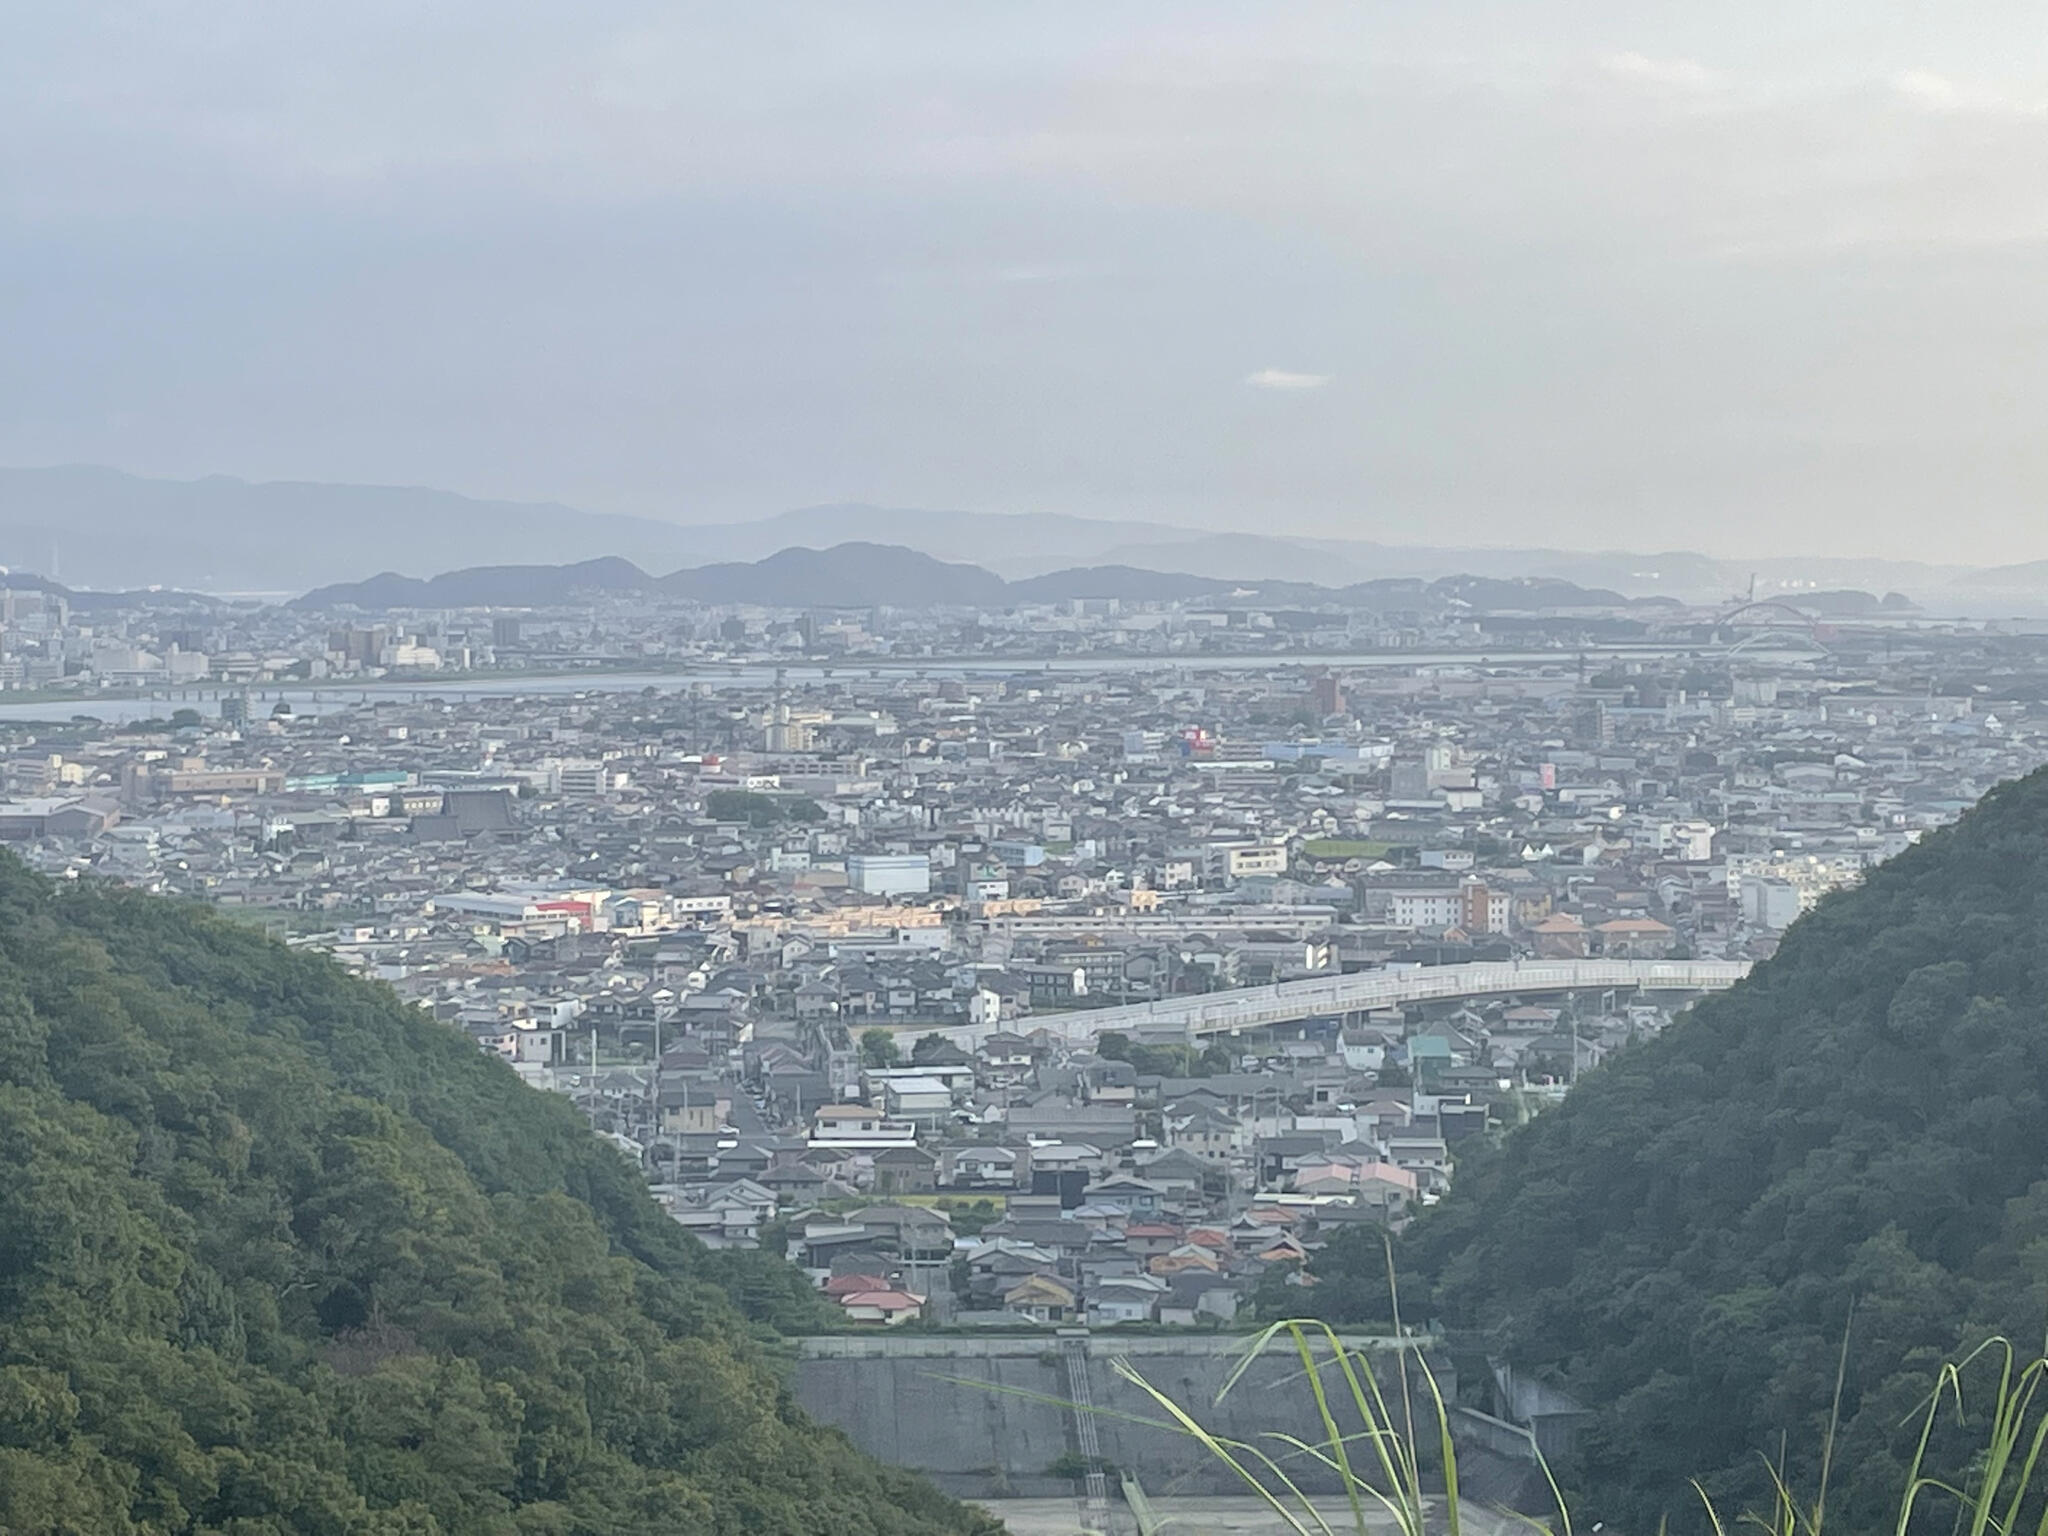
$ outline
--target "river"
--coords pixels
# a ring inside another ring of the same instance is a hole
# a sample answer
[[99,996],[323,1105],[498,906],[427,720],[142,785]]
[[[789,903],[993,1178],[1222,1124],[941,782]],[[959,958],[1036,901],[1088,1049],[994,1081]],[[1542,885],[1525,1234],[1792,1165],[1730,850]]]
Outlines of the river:
[[[1645,643],[1534,650],[1384,650],[1355,652],[1174,656],[1097,655],[1044,658],[863,659],[837,663],[763,661],[665,672],[572,672],[486,677],[473,674],[357,683],[278,683],[240,687],[215,683],[157,689],[129,698],[46,699],[32,703],[0,704],[0,722],[64,721],[82,715],[115,724],[165,715],[181,707],[218,715],[221,698],[244,691],[266,712],[281,700],[316,715],[324,704],[354,704],[362,701],[566,696],[646,691],[674,692],[693,687],[756,689],[771,685],[778,673],[792,681],[894,676],[1026,679],[1148,672],[1191,674],[1303,670],[1436,667],[1456,668],[1552,666],[1573,669],[1607,660],[1668,658],[1715,650],[1712,646]],[[1772,659],[1751,651],[1749,660]]]

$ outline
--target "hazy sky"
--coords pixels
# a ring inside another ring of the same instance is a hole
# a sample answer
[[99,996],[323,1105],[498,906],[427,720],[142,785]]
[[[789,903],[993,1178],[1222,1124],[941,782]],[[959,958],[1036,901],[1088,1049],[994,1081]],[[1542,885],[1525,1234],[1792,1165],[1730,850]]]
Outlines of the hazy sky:
[[2018,559],[2048,555],[2048,34],[2037,6],[1386,0],[1242,3],[569,3],[15,0],[0,55],[0,463],[100,462],[152,473],[407,482],[703,521],[829,500],[1083,513],[1397,540]]

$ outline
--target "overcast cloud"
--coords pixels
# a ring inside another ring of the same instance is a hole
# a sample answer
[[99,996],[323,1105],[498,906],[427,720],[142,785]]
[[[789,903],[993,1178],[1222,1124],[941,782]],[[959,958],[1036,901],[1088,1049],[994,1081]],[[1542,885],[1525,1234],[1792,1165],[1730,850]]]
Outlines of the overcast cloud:
[[1397,540],[2015,560],[2048,556],[2048,281],[2048,43],[2035,8],[2016,5],[1399,3],[655,4],[70,2],[8,7],[0,67],[0,462],[100,462],[152,473],[397,481],[705,521],[830,500],[1095,514]]

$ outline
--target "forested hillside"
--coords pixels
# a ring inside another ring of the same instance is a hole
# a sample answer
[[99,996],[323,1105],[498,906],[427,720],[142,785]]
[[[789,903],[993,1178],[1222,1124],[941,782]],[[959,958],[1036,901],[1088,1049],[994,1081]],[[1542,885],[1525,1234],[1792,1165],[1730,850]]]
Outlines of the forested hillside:
[[745,1317],[799,1316],[812,1303],[793,1271],[759,1256],[708,1255],[656,1210],[626,1161],[588,1133],[569,1105],[529,1090],[458,1036],[313,955],[293,953],[192,907],[103,889],[52,889],[0,859],[0,1530],[13,1536],[207,1532],[398,1536],[605,1533],[929,1533],[978,1530],[989,1523],[801,1420],[780,1390]]
[[[1742,987],[1702,1002],[1668,1032],[1589,1075],[1565,1104],[1460,1165],[1454,1193],[1415,1226],[1402,1251],[1411,1304],[1599,1408],[1597,1428],[1567,1478],[1585,1493],[1580,1515],[1647,1531],[1667,1512],[1681,1525],[1698,1518],[1695,1474],[1732,1511],[1763,1499],[1763,1456],[1786,1451],[1811,1494],[1846,1327],[1847,1373],[1829,1512],[1864,1530],[1890,1511],[1934,1365],[1992,1331],[2037,1354],[2048,1326],[2048,775],[2001,787],[1958,824],[1874,872],[1862,888],[1829,898]],[[1361,1307],[1385,1282],[1377,1260],[1331,1265],[1330,1299]]]

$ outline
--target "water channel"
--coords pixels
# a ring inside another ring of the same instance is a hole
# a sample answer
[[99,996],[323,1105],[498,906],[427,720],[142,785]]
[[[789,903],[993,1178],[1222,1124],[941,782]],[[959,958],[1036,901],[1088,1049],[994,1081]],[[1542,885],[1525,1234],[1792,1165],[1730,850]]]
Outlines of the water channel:
[[[1714,645],[1647,643],[1532,650],[1383,650],[1355,652],[1174,656],[1100,655],[1047,658],[859,659],[836,663],[762,661],[661,672],[575,671],[490,677],[473,674],[353,683],[196,684],[107,699],[91,696],[0,704],[0,722],[60,722],[84,715],[113,725],[164,715],[182,707],[217,716],[223,698],[244,692],[265,713],[282,700],[298,711],[317,714],[323,705],[350,705],[379,700],[405,701],[567,696],[645,692],[672,693],[701,686],[716,689],[761,689],[780,676],[793,683],[902,676],[1003,679],[1013,681],[1141,672],[1203,674],[1375,668],[1518,669],[1545,665],[1575,671],[1615,660],[1645,660],[1716,652]],[[1778,659],[1750,651],[1751,662]]]

